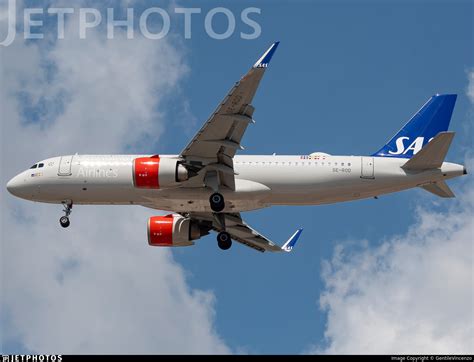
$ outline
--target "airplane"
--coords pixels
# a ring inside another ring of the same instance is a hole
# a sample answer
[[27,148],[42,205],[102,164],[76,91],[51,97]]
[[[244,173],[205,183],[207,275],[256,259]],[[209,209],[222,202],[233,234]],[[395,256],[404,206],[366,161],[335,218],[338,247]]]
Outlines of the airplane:
[[68,228],[73,205],[139,205],[154,209],[171,211],[169,215],[149,217],[147,225],[148,243],[152,246],[176,247],[194,245],[195,241],[213,231],[217,232],[217,243],[222,250],[230,249],[233,240],[259,251],[291,252],[303,229],[299,229],[281,246],[276,244],[247,224],[241,216],[242,212],[278,205],[321,205],[368,198],[418,187],[444,198],[455,197],[445,181],[468,173],[463,165],[443,161],[455,134],[448,129],[456,99],[456,94],[437,94],[431,97],[393,137],[374,154],[359,156],[334,156],[320,151],[305,155],[235,155],[243,148],[241,142],[248,125],[254,123],[252,101],[262,78],[280,42],[274,42],[251,68],[232,88],[194,137],[178,155],[145,154],[133,155],[65,155],[42,160],[12,178],[7,185],[8,191],[15,196],[28,200],[63,205],[65,215],[60,218],[60,225]]

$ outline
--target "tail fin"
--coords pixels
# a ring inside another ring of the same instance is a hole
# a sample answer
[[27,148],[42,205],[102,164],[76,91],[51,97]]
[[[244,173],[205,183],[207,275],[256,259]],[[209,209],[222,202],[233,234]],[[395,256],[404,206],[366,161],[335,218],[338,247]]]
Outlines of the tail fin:
[[444,95],[433,95],[421,108],[403,127],[391,140],[372,156],[410,158],[423,148],[431,139],[441,132],[447,131],[455,104],[457,95],[453,94],[448,94]]

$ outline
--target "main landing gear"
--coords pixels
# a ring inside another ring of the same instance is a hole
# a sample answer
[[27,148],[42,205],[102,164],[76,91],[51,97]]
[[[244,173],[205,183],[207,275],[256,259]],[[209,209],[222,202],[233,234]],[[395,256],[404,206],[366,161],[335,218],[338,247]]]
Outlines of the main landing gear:
[[67,228],[70,224],[69,215],[71,214],[72,210],[72,206],[73,206],[72,202],[64,202],[63,204],[65,215],[60,218],[60,224],[63,228]]
[[211,209],[215,212],[221,212],[225,207],[224,197],[220,193],[216,192],[212,194],[209,199]]
[[218,245],[220,249],[224,250],[228,250],[232,245],[232,240],[230,234],[226,232],[219,232],[217,236]]

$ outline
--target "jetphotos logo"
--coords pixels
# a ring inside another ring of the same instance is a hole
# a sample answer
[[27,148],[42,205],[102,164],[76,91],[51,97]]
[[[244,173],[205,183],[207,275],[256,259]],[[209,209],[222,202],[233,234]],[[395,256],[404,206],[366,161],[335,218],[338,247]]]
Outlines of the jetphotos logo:
[[[402,155],[406,154],[410,151],[412,151],[413,155],[417,153],[422,149],[424,142],[424,137],[418,137],[412,142],[410,141],[410,137],[399,137],[396,141],[396,147],[397,147],[396,151],[390,151],[389,149],[388,153],[392,155]],[[427,141],[429,142],[433,139],[432,138]],[[405,146],[407,143],[408,147]]]
[[[242,39],[252,40],[258,38],[262,31],[258,19],[261,12],[261,8],[247,7],[236,13],[225,7],[216,7],[205,11],[201,8],[175,7],[170,10],[158,7],[151,7],[137,12],[132,8],[120,9],[120,16],[117,8],[98,9],[94,8],[53,7],[43,8],[23,8],[22,13],[22,26],[17,27],[17,8],[16,0],[8,0],[8,8],[0,7],[0,23],[7,19],[6,35],[0,34],[0,45],[7,46],[12,44],[19,31],[24,39],[41,39],[45,37],[44,30],[50,32],[56,30],[56,39],[65,39],[65,23],[69,17],[78,16],[77,36],[81,39],[86,39],[88,33],[94,28],[105,25],[108,40],[113,39],[116,27],[126,29],[127,39],[132,39],[138,34],[150,40],[158,40],[167,36],[172,28],[177,30],[185,39],[192,39],[192,29],[204,30],[211,39],[222,40],[227,39],[234,35],[238,35]],[[56,21],[56,26],[49,26],[50,21]]]

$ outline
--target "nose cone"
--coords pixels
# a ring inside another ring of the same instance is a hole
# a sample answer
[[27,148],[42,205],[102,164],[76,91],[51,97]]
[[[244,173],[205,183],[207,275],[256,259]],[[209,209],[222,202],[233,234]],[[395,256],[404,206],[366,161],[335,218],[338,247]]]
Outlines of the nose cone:
[[20,190],[22,187],[22,183],[23,183],[19,175],[18,175],[14,177],[6,184],[7,189],[12,195],[20,197]]

